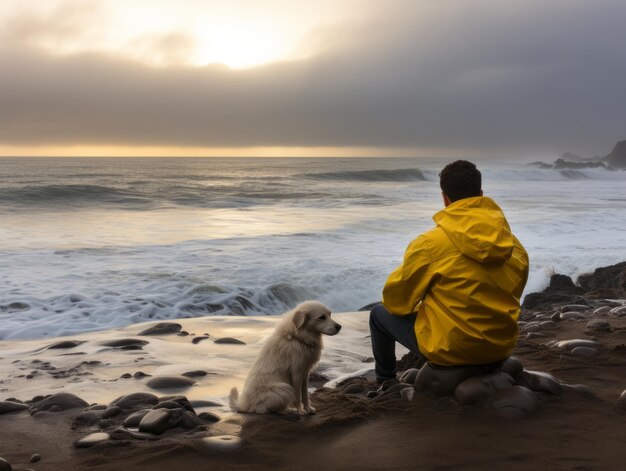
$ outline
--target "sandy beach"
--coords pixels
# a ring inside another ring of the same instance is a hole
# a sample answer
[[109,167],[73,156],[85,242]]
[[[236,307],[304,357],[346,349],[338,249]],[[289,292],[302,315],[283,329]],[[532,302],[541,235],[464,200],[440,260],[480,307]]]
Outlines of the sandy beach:
[[[442,397],[409,385],[374,394],[367,311],[334,314],[334,318],[344,326],[340,335],[326,339],[322,360],[311,379],[312,401],[318,414],[306,417],[261,416],[232,413],[226,404],[230,387],[241,386],[253,358],[279,318],[275,317],[212,317],[181,319],[175,322],[135,324],[124,328],[51,339],[3,341],[0,345],[0,456],[16,470],[88,469],[93,470],[136,469],[204,469],[217,466],[221,469],[434,469],[545,469],[624,470],[626,459],[623,437],[626,409],[623,393],[626,383],[626,307],[615,291],[590,291],[560,283],[558,276],[543,294],[530,296],[520,320],[520,336],[514,355],[528,371],[548,372],[558,381],[558,392],[535,387],[535,407],[514,418],[503,417],[496,405],[501,390],[488,400],[471,403],[453,395]],[[136,411],[164,411],[165,423],[150,432],[128,419]],[[408,353],[399,347],[398,358]]]

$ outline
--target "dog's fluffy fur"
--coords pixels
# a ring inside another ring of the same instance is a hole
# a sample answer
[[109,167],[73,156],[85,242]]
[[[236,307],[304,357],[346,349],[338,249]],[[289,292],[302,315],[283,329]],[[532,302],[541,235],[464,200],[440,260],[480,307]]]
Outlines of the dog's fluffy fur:
[[316,413],[309,403],[308,380],[310,371],[320,358],[322,347],[322,334],[336,335],[342,326],[332,320],[330,309],[318,302],[306,301],[285,315],[263,347],[246,380],[241,396],[235,387],[231,390],[229,399],[231,409],[237,412],[262,413],[274,412],[279,413],[294,411],[302,415]]

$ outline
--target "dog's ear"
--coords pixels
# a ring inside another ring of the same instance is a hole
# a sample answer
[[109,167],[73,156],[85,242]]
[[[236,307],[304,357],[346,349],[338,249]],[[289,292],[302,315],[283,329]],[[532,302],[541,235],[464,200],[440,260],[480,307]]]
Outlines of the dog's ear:
[[302,310],[298,310],[294,312],[294,314],[292,320],[297,329],[301,329],[304,325],[307,319],[307,315],[308,315],[307,311]]

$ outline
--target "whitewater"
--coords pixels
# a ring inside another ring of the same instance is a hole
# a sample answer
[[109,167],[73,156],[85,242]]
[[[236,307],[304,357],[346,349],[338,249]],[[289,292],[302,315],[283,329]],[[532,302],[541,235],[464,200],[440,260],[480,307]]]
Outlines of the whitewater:
[[[408,242],[433,225],[432,216],[442,208],[437,172],[450,160],[379,158],[357,159],[72,159],[1,158],[0,167],[0,339],[49,337],[123,326],[144,321],[215,315],[246,315],[279,314],[305,299],[318,299],[336,311],[353,311],[378,299],[387,274],[400,263]],[[476,160],[483,174],[483,191],[502,207],[514,232],[529,252],[531,267],[526,293],[543,289],[554,272],[573,276],[626,260],[626,172],[601,169],[569,170],[540,169],[522,163]]]

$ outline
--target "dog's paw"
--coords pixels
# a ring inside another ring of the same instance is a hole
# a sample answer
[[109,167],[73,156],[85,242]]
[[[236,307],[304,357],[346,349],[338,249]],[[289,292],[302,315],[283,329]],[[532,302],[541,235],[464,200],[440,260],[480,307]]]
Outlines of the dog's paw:
[[303,415],[308,415],[308,413],[303,407],[299,407],[297,410],[298,415],[305,416]]
[[305,408],[306,413],[310,415],[316,414],[316,409],[311,406],[309,406]]

